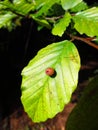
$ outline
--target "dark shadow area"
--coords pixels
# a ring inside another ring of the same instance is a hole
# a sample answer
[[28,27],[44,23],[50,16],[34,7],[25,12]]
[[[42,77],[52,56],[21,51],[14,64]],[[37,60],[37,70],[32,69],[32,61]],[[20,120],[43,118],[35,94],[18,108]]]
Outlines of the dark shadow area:
[[38,32],[36,23],[29,19],[29,20],[24,19],[22,22],[22,26],[20,27],[18,27],[10,32],[9,31],[5,29],[1,29],[0,32],[0,76],[1,74],[0,83],[0,119],[5,118],[3,117],[7,116],[15,110],[13,109],[17,109],[17,107],[21,106],[21,100],[20,102],[21,92],[21,78],[22,80],[21,73],[22,69],[28,64],[29,60],[33,58],[37,53],[40,49],[57,40],[59,40],[58,36],[56,39],[55,37],[51,35],[50,30],[44,29],[43,30]]

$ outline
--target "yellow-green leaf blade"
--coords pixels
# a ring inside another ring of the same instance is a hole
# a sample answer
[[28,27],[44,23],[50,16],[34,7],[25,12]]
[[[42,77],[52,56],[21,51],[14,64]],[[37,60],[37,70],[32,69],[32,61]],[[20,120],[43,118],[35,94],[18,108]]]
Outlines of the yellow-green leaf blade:
[[[64,107],[70,100],[72,92],[74,91],[77,85],[78,79],[78,73],[80,66],[80,60],[78,52],[76,48],[72,42],[66,40],[61,42],[51,44],[44,48],[40,50],[36,56],[31,60],[27,66],[27,67],[24,68],[22,72],[22,88],[21,86],[22,91],[22,95],[21,99],[25,110],[34,122],[41,122],[46,120],[49,118],[53,118],[58,112],[62,111]],[[52,77],[46,75],[45,70],[49,67],[54,68],[56,72],[56,76]]]
[[10,26],[11,24],[11,20],[16,17],[16,15],[9,11],[8,12],[8,13],[2,15],[1,13],[0,16],[0,28]]
[[74,7],[82,1],[83,0],[61,0],[61,3],[64,10],[66,10],[70,9]]
[[68,26],[71,21],[71,16],[68,12],[66,13],[65,13],[64,17],[60,19],[60,21],[56,24],[52,30],[52,34],[55,35],[62,36],[64,32]]
[[81,34],[85,33],[87,35],[93,37],[94,36],[98,36],[98,8],[96,7],[92,7],[94,8],[91,8],[87,10],[77,13],[73,18],[73,19],[75,23],[74,28]]
[[57,1],[53,0],[46,0],[48,1],[44,1],[42,4],[42,6],[39,11],[35,14],[33,15],[36,17],[38,17],[44,14],[47,14],[47,11],[55,4],[60,2],[60,0],[55,0]]

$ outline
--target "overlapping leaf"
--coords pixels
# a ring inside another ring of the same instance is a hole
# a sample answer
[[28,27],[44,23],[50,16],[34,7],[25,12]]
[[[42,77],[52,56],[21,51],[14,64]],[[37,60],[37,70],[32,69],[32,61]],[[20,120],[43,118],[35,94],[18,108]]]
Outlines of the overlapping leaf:
[[51,29],[51,25],[49,24],[47,20],[34,17],[32,14],[31,16],[37,23],[43,27],[45,27],[49,29]]
[[83,0],[61,0],[61,3],[64,10],[66,10],[70,9],[74,7],[82,1]]
[[48,0],[44,2],[43,5],[45,6],[41,6],[43,7],[34,15],[37,17],[42,15],[43,14],[47,14],[47,12],[54,4],[59,3],[60,0],[55,0],[57,1],[53,0]]
[[86,2],[83,1],[81,2],[77,5],[71,9],[71,12],[77,12],[82,11],[88,9],[88,6]]
[[43,5],[44,6],[47,1],[45,0],[34,0],[33,2],[35,3],[36,9],[40,9]]
[[73,18],[73,19],[75,23],[75,25],[74,26],[77,31],[81,34],[85,33],[87,35],[93,37],[94,36],[98,36],[98,8],[96,7],[92,7],[94,8],[91,8],[87,10],[77,13]]
[[23,0],[21,1],[14,1],[14,3],[8,2],[10,1],[6,1],[2,2],[4,1],[0,2],[0,5],[6,8],[6,10],[10,10],[11,12],[20,14],[21,15],[25,15],[30,11],[34,9],[35,7],[33,3],[29,3]]
[[12,23],[15,23],[11,21],[14,19],[12,18],[15,18],[19,20],[20,20],[21,16],[24,16],[28,14],[28,12],[32,10],[33,8],[34,10],[34,5],[31,3],[29,3],[23,0],[20,1],[16,0],[12,3],[10,1],[6,0],[4,1],[0,1],[0,28],[3,27],[5,27],[9,29],[10,30],[15,26],[17,25]]
[[11,22],[11,21],[15,16],[16,18],[16,15],[10,12],[7,13],[3,15],[0,15],[0,28],[3,27],[5,27],[10,26]]
[[[22,73],[22,84],[21,88],[22,92],[22,96],[21,99],[25,110],[34,122],[39,122],[44,121],[55,116],[58,112],[62,111],[64,107],[70,100],[72,92],[74,91],[77,85],[78,77],[78,73],[80,66],[80,61],[78,52],[76,48],[72,42],[66,40],[58,43],[54,43],[50,45],[49,45],[38,52],[37,56],[35,56],[23,70]],[[54,68],[56,72],[56,76],[52,77],[46,75],[45,70],[49,67],[50,67]]]
[[52,34],[60,36],[62,36],[64,32],[68,26],[71,21],[71,16],[68,12],[66,13],[65,13],[64,17],[60,19],[60,21],[56,24],[52,30]]

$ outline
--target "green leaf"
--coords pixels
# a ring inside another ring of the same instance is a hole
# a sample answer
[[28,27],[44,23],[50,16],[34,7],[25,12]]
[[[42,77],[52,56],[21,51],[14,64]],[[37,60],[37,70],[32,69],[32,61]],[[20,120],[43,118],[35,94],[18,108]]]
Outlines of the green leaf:
[[[21,87],[22,93],[21,100],[23,104],[25,110],[34,122],[41,122],[46,120],[49,118],[53,118],[57,113],[62,111],[64,108],[65,104],[67,104],[70,100],[72,92],[74,91],[77,85],[78,79],[78,73],[80,66],[80,60],[78,52],[76,48],[72,42],[66,40],[61,42],[51,44],[44,48],[40,50],[36,56],[31,60],[27,66],[23,69],[22,74],[22,83]],[[48,76],[45,71],[49,67],[54,68],[56,72],[56,75],[53,77]]]
[[37,23],[43,27],[45,27],[49,29],[51,29],[51,25],[49,24],[47,20],[43,19],[39,19],[35,17],[32,15],[30,15]]
[[62,36],[64,32],[68,26],[71,21],[71,16],[68,12],[66,13],[65,13],[64,17],[59,20],[61,21],[57,22],[57,23],[52,30],[52,34],[55,35]]
[[69,116],[69,117],[67,121],[66,130],[98,130],[98,75],[96,76],[95,76],[84,90],[83,94],[80,99],[77,105],[73,110]]
[[14,4],[13,3],[13,8],[12,9],[17,12],[24,15],[28,14],[30,11],[35,9],[35,5],[33,3],[29,3],[25,1],[21,2],[18,2]]
[[45,5],[46,1],[47,0],[33,0],[33,1],[35,4],[37,10],[41,8],[41,7]]
[[33,3],[30,3],[23,0],[19,1],[17,0],[13,2],[15,3],[11,3],[11,2],[7,0],[5,1],[1,1],[0,4],[1,8],[3,5],[4,9],[5,7],[7,11],[8,10],[12,12],[17,14],[24,15],[28,14],[30,11],[35,9],[35,7]]
[[11,20],[16,17],[16,15],[12,13],[10,11],[5,14],[1,15],[0,16],[0,28],[5,27],[9,27],[11,24]]
[[60,2],[60,0],[55,0],[57,1],[53,0],[49,0],[45,1],[45,2],[41,8],[35,15],[35,17],[38,17],[44,14],[47,14],[48,10],[55,4]]
[[75,22],[74,28],[81,34],[85,33],[87,35],[91,37],[96,36],[98,36],[98,8],[94,7],[89,9],[78,13],[74,16],[73,15],[74,24]]
[[86,2],[83,1],[81,2],[77,5],[71,9],[71,12],[77,12],[82,11],[88,9],[88,6]]
[[66,10],[70,9],[74,7],[82,1],[83,0],[61,0],[61,3],[64,10]]

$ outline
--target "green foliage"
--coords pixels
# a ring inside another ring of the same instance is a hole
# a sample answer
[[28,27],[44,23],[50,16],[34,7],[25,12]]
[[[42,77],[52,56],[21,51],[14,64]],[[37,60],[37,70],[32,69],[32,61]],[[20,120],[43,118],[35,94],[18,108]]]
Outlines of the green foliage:
[[[58,112],[62,111],[64,107],[70,100],[72,92],[74,91],[77,85],[78,79],[78,73],[80,66],[80,61],[78,52],[74,44],[69,41],[61,41],[63,42],[55,43],[54,43],[44,48],[38,52],[37,56],[33,58],[27,66],[23,69],[22,74],[22,97],[21,97],[25,110],[29,115],[33,121],[37,122],[44,121],[55,116]],[[56,72],[56,75],[53,77],[46,75],[45,70],[49,67],[54,68]]]
[[83,0],[61,0],[61,3],[64,10],[66,10],[70,9],[74,7]]
[[[48,29],[52,29],[52,33],[53,35],[57,35],[61,37],[64,33],[69,24],[71,21],[71,20],[75,23],[74,28],[81,34],[85,33],[87,35],[92,37],[93,36],[98,36],[98,8],[96,7],[91,8],[87,9],[88,7],[86,3],[81,0],[75,0],[72,2],[68,0],[61,0],[61,2],[60,4],[60,0],[54,1],[56,0],[46,0],[48,1],[42,0],[35,0],[31,2],[29,2],[25,0],[15,0],[11,3],[9,0],[5,0],[0,2],[0,18],[1,16],[0,24],[0,28],[5,27],[12,28],[10,27],[16,24],[17,27],[17,23],[12,19],[17,19],[15,20],[19,21],[24,17],[26,17],[34,19],[39,25],[43,27],[47,27]],[[60,7],[62,8],[58,14],[60,15],[56,16],[58,15],[54,12],[57,12],[59,8]],[[71,9],[67,12],[63,10],[67,10],[69,9]],[[74,12],[74,15],[72,14],[73,15],[70,14]],[[58,5],[60,6],[55,6]],[[82,12],[77,12],[80,11]],[[51,12],[52,10],[52,14]],[[85,11],[82,11],[83,10]]]
[[46,21],[48,20],[43,19],[39,19],[34,16],[31,17],[42,27],[44,26],[45,27],[49,29],[51,29],[51,25]]
[[7,25],[9,30],[12,28],[10,28],[12,25],[11,19],[15,18],[17,16],[11,12],[6,12],[8,13],[0,14],[0,29],[2,26],[7,27]]
[[78,130],[76,129],[81,130],[97,130],[98,128],[98,76],[97,76],[93,78],[89,84],[85,89],[83,94],[78,103],[78,105],[74,108],[69,117],[67,123],[66,130]]
[[5,27],[9,29],[10,30],[12,30],[15,25],[15,23],[17,27],[17,22],[14,21],[18,20],[17,21],[19,20],[20,21],[22,17],[25,17],[29,12],[30,11],[34,9],[34,6],[31,2],[31,4],[27,2],[24,0],[19,0],[21,1],[17,0],[14,0],[12,4],[9,0],[3,0],[5,1],[0,1],[0,28]]
[[61,36],[65,33],[64,32],[68,26],[71,21],[71,15],[67,12],[66,12],[63,18],[59,19],[61,20],[55,24],[53,29],[52,30],[52,34],[55,35]]
[[83,1],[81,2],[77,5],[71,9],[71,12],[77,12],[82,11],[88,9],[88,7],[87,3],[86,3]]
[[[70,101],[71,95],[77,85],[78,79],[78,73],[80,66],[80,62],[79,55],[75,46],[70,41],[66,40],[61,42],[52,44],[41,50],[39,52],[36,57],[33,58],[26,67],[22,70],[22,95],[21,99],[24,107],[26,111],[32,119],[33,121],[38,122],[43,121],[54,116],[59,112],[63,110],[65,104],[66,104]],[[39,30],[45,27],[50,30],[52,34],[60,37],[64,34],[70,36],[70,33],[75,34],[80,33],[80,35],[84,34],[91,37],[96,36],[96,40],[98,36],[98,7],[90,7],[82,0],[12,0],[12,2],[9,0],[0,1],[0,28],[7,28],[11,31],[12,29],[21,24],[21,20],[24,18],[34,20],[38,25]],[[53,67],[56,71],[56,77],[50,77],[46,75],[45,70],[48,67]],[[96,42],[97,43],[98,39]]]
[[61,1],[59,0],[54,1],[56,0],[48,0],[46,1],[45,1],[43,5],[40,9],[35,15],[34,13],[34,16],[38,17],[42,15],[47,15],[48,11],[55,3],[59,3]]
[[[26,17],[34,19],[39,25],[43,27],[47,27],[48,29],[52,29],[52,33],[53,35],[57,35],[61,37],[64,33],[70,22],[71,25],[73,20],[74,23],[74,28],[81,34],[85,33],[87,35],[92,37],[93,36],[98,36],[98,14],[98,8],[96,7],[91,8],[87,9],[88,7],[86,3],[81,0],[76,0],[72,1],[66,0],[56,0],[58,1],[52,0],[36,0],[29,2],[31,1],[21,0],[13,0],[13,2],[11,2],[8,0],[3,0],[5,1],[0,1],[0,14],[1,18],[0,23],[0,28],[5,27],[11,28],[11,26],[15,25],[15,23],[17,27],[17,21],[16,24],[14,18],[15,19],[19,22],[22,18]],[[54,12],[58,12],[59,8],[60,10],[61,11],[57,14]],[[70,14],[74,12],[74,16],[73,14]],[[67,9],[67,13],[66,11]],[[79,11],[81,12],[78,12]]]
[[94,36],[98,36],[98,8],[97,7],[93,7],[93,8],[88,9],[84,11],[78,13],[73,17],[74,23],[75,21],[75,26],[74,26],[77,31],[81,34],[85,33],[87,35],[93,37]]

